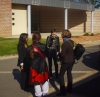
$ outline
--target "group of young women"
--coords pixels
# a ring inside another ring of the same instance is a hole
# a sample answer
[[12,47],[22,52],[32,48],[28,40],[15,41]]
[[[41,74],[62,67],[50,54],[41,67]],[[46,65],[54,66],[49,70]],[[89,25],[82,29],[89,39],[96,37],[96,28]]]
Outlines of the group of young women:
[[[40,42],[41,38],[41,34],[38,32],[34,32],[32,38],[32,43],[29,47],[27,44],[28,38],[28,34],[24,33],[21,34],[19,40],[18,47],[17,45],[18,55],[18,66],[20,66],[22,82],[21,87],[24,90],[31,85],[32,86],[34,86],[35,94],[36,97],[47,97],[47,96],[49,89],[49,70],[48,66],[46,62],[46,57],[47,53],[46,49],[46,45]],[[60,93],[57,94],[57,96],[65,96],[66,94],[66,92],[71,92],[72,92],[72,76],[71,72],[74,62],[74,58],[73,51],[74,43],[71,39],[71,34],[69,30],[64,30],[62,33],[63,43],[61,49],[60,59],[61,63],[60,73],[59,77],[60,83]],[[64,79],[64,75],[67,70],[68,86],[67,91],[66,90],[65,88]]]

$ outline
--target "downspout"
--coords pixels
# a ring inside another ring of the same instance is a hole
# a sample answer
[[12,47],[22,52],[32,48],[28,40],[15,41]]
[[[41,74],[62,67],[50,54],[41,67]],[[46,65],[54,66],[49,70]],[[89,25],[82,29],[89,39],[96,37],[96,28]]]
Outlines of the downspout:
[[65,30],[68,29],[68,9],[65,9]]
[[94,15],[92,10],[91,12],[91,35],[94,31],[92,30],[94,30],[93,28],[94,24],[93,26],[94,17],[93,19]]
[[31,36],[31,5],[27,5],[27,10],[28,22],[28,35]]

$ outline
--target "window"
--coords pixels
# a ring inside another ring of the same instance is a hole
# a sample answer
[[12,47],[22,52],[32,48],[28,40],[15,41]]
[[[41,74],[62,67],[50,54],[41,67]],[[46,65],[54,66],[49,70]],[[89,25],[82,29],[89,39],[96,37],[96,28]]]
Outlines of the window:
[[12,18],[12,20],[15,20],[15,18]]
[[15,25],[15,23],[12,23],[12,25]]
[[14,15],[14,13],[11,14]]

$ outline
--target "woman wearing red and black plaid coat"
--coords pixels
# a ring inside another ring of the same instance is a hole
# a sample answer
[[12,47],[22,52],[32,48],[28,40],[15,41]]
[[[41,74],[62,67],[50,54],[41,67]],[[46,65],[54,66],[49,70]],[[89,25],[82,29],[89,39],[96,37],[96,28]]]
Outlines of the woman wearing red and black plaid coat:
[[35,96],[38,97],[46,97],[47,94],[49,89],[48,76],[48,69],[47,64],[45,58],[45,44],[44,44],[40,42],[39,42],[41,38],[41,37],[40,33],[36,32],[38,33],[34,33],[32,37],[32,43],[33,41],[32,46],[31,44],[28,48],[27,58],[28,56],[28,62],[30,62],[30,84],[33,85],[34,85],[35,92]]

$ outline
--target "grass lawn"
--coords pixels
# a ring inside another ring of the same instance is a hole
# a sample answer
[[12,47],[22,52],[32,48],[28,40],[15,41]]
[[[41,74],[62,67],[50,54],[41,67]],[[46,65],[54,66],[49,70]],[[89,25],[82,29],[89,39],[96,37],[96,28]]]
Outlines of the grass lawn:
[[[17,51],[18,38],[4,38],[0,37],[0,56],[10,55],[14,55],[18,54]],[[46,39],[42,39],[41,42],[45,44],[46,43]],[[32,42],[32,40],[29,40],[28,43],[29,46]]]
[[0,37],[0,41],[11,40],[18,40],[18,38],[6,38]]
[[16,50],[17,46],[18,41],[17,43],[17,41],[12,42],[14,41],[10,42],[3,42],[1,43],[0,41],[0,56],[8,55],[17,54],[17,48]]

